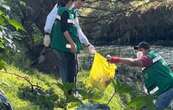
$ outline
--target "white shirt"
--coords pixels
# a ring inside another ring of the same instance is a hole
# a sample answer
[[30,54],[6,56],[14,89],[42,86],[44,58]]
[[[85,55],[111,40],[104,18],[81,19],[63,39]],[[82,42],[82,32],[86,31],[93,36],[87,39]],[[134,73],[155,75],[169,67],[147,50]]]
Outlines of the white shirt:
[[[46,33],[51,33],[52,28],[54,23],[55,22],[58,9],[57,4],[56,4],[49,14],[48,14],[45,25],[44,30]],[[79,24],[79,20],[77,16],[75,20],[75,26],[76,24],[79,39],[82,44],[86,45],[90,44],[86,36],[83,32]]]
[[44,26],[44,31],[47,33],[51,33],[52,28],[56,18],[57,12],[58,11],[57,4],[56,4],[48,15],[46,19],[45,28]]

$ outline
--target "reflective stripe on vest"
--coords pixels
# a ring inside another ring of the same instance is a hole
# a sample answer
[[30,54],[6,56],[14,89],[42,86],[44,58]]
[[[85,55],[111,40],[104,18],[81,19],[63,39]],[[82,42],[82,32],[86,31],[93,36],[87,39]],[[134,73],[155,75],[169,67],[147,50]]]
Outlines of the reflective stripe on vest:
[[61,16],[57,15],[56,18],[56,19],[61,20]]
[[[67,22],[70,23],[75,24],[75,19],[71,20],[73,19],[68,19]],[[61,16],[58,15],[57,14],[56,19],[61,20]]]
[[173,77],[170,72],[172,72],[169,69],[167,62],[159,55],[156,52],[152,51],[148,54],[149,59],[150,58],[152,62],[152,64],[151,65],[145,68],[145,70],[143,70],[144,74],[144,79],[145,77],[144,81],[146,85],[147,89],[147,92],[150,94],[160,95],[161,94],[167,90],[171,87],[172,87],[173,83]]
[[149,94],[151,94],[151,95],[155,93],[159,90],[159,87],[157,85],[155,88],[150,91],[149,90]]
[[155,57],[152,61],[154,63],[155,63],[161,59],[163,58],[159,55],[160,56]]
[[[155,65],[154,64],[158,61],[162,59],[163,58],[159,55],[153,59],[152,58],[152,62],[153,64],[149,66]],[[152,95],[152,94],[156,93],[159,89],[159,87],[157,85],[155,88],[147,92]],[[142,70],[146,69],[147,68],[142,68]]]
[[[162,57],[160,55],[158,56],[153,59],[152,58],[152,62],[153,64],[149,66],[151,66],[158,61],[162,59]],[[147,68],[148,67],[144,67],[143,66],[142,71]]]

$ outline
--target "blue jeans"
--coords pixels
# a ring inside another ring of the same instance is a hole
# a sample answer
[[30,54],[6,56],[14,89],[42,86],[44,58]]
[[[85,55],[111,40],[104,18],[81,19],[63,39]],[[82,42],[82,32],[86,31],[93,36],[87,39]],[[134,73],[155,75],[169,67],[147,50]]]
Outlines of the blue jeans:
[[76,79],[78,67],[77,69],[78,62],[77,64],[77,56],[75,54],[71,53],[63,52],[55,50],[52,51],[55,53],[58,60],[58,65],[59,73],[63,83],[74,83]]
[[156,100],[155,107],[156,105],[156,110],[163,110],[167,108],[172,100],[173,100],[173,88],[172,88],[167,91],[163,93],[159,96],[158,97]]

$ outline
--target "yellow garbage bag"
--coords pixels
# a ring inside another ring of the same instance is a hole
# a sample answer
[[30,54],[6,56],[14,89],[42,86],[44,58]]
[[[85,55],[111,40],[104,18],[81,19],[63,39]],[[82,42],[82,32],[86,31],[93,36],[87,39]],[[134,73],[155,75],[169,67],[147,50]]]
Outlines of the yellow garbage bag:
[[89,82],[91,87],[95,87],[101,89],[105,89],[110,83],[112,79],[114,79],[116,73],[117,67],[115,64],[111,64],[107,61],[108,60],[101,55],[102,54],[96,53],[95,54],[94,59],[90,73],[89,78]]

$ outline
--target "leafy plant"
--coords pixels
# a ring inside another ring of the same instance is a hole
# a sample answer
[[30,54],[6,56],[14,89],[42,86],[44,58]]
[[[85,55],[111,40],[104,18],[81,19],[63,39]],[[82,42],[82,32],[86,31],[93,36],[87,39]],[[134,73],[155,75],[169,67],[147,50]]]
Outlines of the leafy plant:
[[151,95],[146,96],[138,94],[136,94],[136,90],[133,89],[126,84],[121,83],[123,82],[113,80],[112,82],[115,90],[115,92],[119,93],[121,96],[123,93],[127,93],[130,94],[131,98],[132,97],[130,102],[128,103],[127,104],[127,108],[125,109],[130,110],[141,110],[142,108],[146,108],[150,110],[155,110],[155,107],[153,103],[154,97]]
[[155,107],[153,103],[153,98],[154,100],[153,96],[149,95],[147,96],[138,96],[133,99],[132,100],[128,105],[128,106],[127,110],[131,109],[135,110],[133,109],[137,110],[141,110],[143,108],[147,108],[149,110],[155,110]]
[[7,14],[7,13],[10,9],[9,5],[8,5],[10,2],[10,0],[1,0],[0,3],[0,55],[1,53],[0,58],[0,69],[5,69],[5,62],[3,60],[3,55],[5,55],[5,53],[3,52],[9,53],[9,51],[15,50],[16,52],[16,47],[14,43],[14,39],[17,34],[13,34],[17,31],[13,30],[16,29],[18,31],[25,31],[25,30],[21,23],[18,22],[14,19],[10,18]]
[[21,98],[27,100],[31,101],[32,103],[40,106],[40,109],[45,110],[53,110],[56,105],[57,107],[57,105],[61,107],[63,105],[60,105],[59,101],[58,103],[59,96],[55,94],[52,88],[51,88],[47,90],[36,88],[33,90],[29,87],[21,87],[20,90],[20,92],[18,93]]

